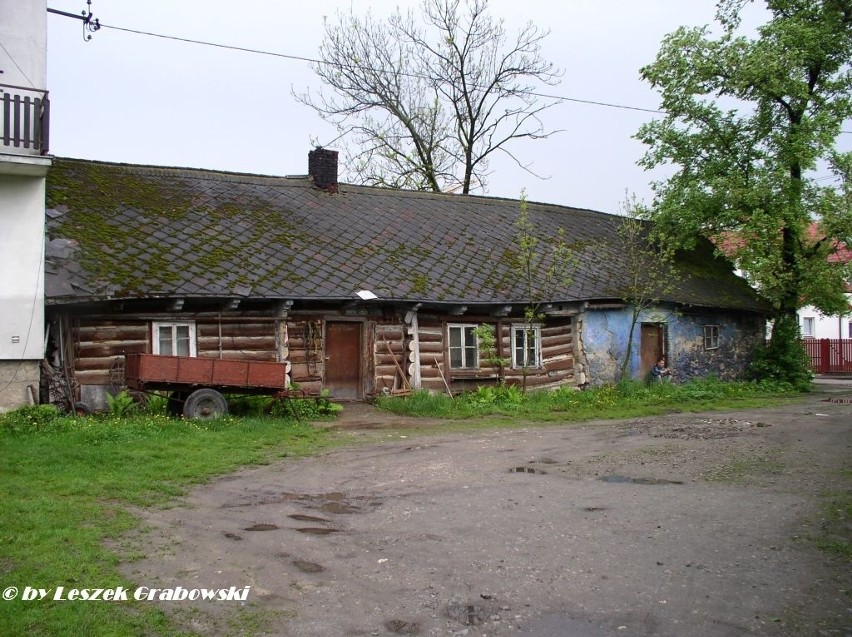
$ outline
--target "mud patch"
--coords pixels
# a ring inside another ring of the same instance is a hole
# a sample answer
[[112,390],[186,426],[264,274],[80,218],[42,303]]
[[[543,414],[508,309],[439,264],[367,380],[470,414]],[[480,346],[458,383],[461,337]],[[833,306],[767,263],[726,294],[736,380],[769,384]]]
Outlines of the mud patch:
[[240,541],[243,539],[240,535],[230,532],[225,532],[224,535],[227,538],[236,541]]
[[397,619],[392,619],[385,622],[385,628],[392,633],[399,635],[418,635],[420,631],[420,627],[418,623]]
[[303,522],[320,523],[328,523],[331,521],[324,518],[309,515],[301,514],[292,514],[288,516],[292,519]]
[[521,466],[517,467],[509,468],[509,473],[516,473],[539,474],[546,474],[546,471],[532,467],[526,466]]
[[611,483],[623,483],[647,485],[667,485],[671,484],[678,485],[682,485],[684,481],[655,478],[633,477],[618,475],[607,475],[597,478],[601,481]]
[[325,569],[322,565],[312,562],[298,559],[294,559],[292,562],[293,565],[303,573],[319,573],[324,571]]
[[247,527],[242,530],[246,531],[253,532],[267,531],[278,530],[279,528],[277,525],[269,523],[258,523],[251,526]]
[[449,603],[446,608],[446,616],[465,626],[479,625],[488,620],[497,610],[498,606],[494,604],[470,603]]
[[326,535],[338,532],[338,530],[336,529],[321,527],[302,527],[294,530],[304,534],[315,535]]
[[324,504],[319,507],[322,511],[334,514],[352,514],[362,511],[359,507],[338,501],[332,501]]
[[661,438],[692,440],[706,440],[728,438],[752,434],[754,428],[770,426],[766,423],[728,418],[680,418],[675,420],[659,418],[632,421],[628,424],[634,430],[654,437]]

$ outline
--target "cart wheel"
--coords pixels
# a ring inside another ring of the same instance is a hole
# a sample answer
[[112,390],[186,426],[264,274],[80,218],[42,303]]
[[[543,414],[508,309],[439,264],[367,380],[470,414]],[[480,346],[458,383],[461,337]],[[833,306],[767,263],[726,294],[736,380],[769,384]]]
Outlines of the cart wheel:
[[206,388],[196,390],[189,395],[184,404],[183,409],[184,416],[189,419],[210,420],[216,419],[228,414],[227,403],[223,395],[215,390]]
[[91,415],[92,411],[88,404],[81,402],[76,402],[74,405],[74,414],[77,416],[86,416]]

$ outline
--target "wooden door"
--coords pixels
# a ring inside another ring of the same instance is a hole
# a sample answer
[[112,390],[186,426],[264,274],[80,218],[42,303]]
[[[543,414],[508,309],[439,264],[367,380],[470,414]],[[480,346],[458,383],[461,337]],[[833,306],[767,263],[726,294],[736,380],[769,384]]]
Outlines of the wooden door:
[[325,380],[324,387],[329,390],[331,397],[337,399],[360,399],[362,394],[361,356],[362,346],[362,324],[358,322],[334,322],[328,321],[326,325],[325,360]]
[[663,328],[660,324],[643,323],[641,326],[640,347],[640,363],[639,378],[644,379],[659,359],[664,353]]

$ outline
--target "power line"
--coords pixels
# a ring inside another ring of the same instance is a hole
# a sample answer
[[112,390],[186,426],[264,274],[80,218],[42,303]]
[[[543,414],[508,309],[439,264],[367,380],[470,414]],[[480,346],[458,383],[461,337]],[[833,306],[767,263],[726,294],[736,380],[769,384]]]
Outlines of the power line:
[[[326,62],[320,59],[238,46],[163,34],[124,27],[99,23],[99,27],[123,32],[192,44],[242,52],[316,64],[322,64],[344,68],[351,66],[368,70],[377,70],[355,65],[345,65]],[[579,98],[574,98],[546,93],[530,92],[530,95],[564,102],[568,102],[655,114],[666,115],[666,111]],[[400,72],[402,76],[420,79],[430,79],[425,75]],[[78,17],[48,9],[51,12],[72,17]],[[852,131],[841,130],[840,134],[852,134]]]
[[[151,32],[100,23],[101,28],[111,29],[124,32],[193,44],[268,56],[316,64],[321,64],[343,68],[352,67],[368,70],[377,70],[357,65],[346,65],[330,63],[320,59],[308,57],[237,46]],[[574,98],[557,95],[535,92],[530,92],[533,96],[570,102],[657,114],[665,114],[665,112],[653,109],[578,98]],[[402,76],[420,79],[430,79],[426,76],[419,74],[400,72]]]

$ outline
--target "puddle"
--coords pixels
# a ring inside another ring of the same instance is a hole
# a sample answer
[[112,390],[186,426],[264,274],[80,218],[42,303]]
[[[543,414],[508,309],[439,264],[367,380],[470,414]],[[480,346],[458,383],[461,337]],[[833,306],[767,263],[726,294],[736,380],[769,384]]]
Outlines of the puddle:
[[527,467],[522,466],[518,467],[510,468],[509,471],[511,473],[518,473],[541,474],[546,474],[546,471],[532,467]]
[[613,483],[624,483],[650,485],[684,484],[683,482],[678,480],[671,480],[665,479],[633,477],[617,475],[600,476],[597,480]]
[[295,520],[304,522],[308,522],[329,523],[330,521],[324,518],[319,517],[315,516],[300,514],[293,514],[288,516]]
[[303,560],[296,559],[292,561],[294,566],[304,573],[317,573],[321,572],[325,570],[325,568],[319,564]]
[[278,530],[279,528],[277,525],[268,523],[259,523],[243,529],[245,531],[265,531]]
[[337,529],[318,527],[304,527],[300,528],[297,528],[296,531],[306,534],[317,535],[327,535],[333,533],[338,532]]
[[234,533],[229,532],[225,532],[224,535],[226,538],[238,541],[242,540],[242,537]]
[[332,501],[324,504],[319,509],[323,511],[334,514],[352,514],[360,511],[359,507],[351,505],[338,501]]

